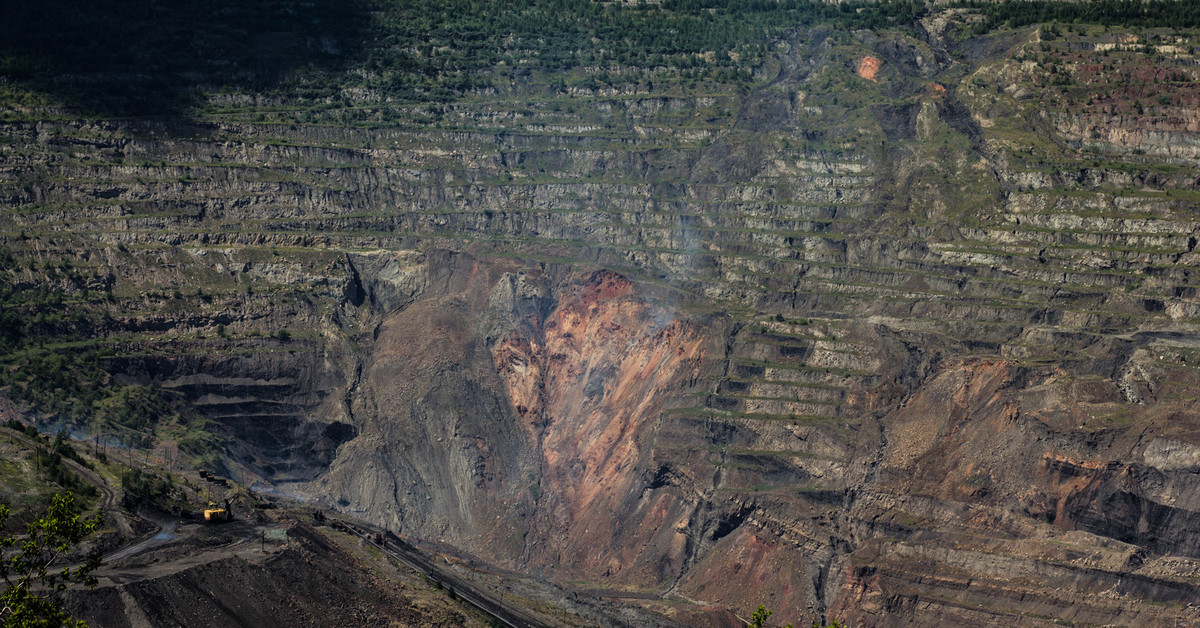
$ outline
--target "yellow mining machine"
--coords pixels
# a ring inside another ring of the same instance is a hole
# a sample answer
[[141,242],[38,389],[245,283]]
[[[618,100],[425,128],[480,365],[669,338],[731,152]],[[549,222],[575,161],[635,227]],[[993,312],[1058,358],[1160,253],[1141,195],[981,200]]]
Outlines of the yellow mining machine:
[[225,500],[224,508],[214,503],[210,502],[208,508],[204,510],[204,521],[207,523],[213,523],[231,521],[233,518],[229,500]]

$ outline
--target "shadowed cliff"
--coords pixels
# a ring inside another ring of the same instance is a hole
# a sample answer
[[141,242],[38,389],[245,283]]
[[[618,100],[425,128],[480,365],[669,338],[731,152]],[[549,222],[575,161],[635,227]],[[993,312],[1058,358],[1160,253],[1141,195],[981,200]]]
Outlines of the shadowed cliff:
[[0,33],[0,76],[8,82],[51,96],[56,101],[89,114],[120,117],[135,116],[178,117],[206,98],[205,91],[238,88],[268,93],[281,81],[294,81],[297,74],[308,74],[308,91],[316,95],[333,83],[325,78],[354,65],[368,20],[368,5],[362,1],[338,2],[331,1],[299,2],[271,0],[265,2],[152,0],[72,2],[5,2]]

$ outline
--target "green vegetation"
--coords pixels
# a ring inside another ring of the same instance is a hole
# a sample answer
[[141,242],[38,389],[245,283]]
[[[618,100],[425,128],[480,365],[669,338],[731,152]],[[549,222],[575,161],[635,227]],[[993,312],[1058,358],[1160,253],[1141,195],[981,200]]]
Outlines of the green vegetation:
[[[42,435],[32,426],[26,425],[14,420],[9,420],[2,425],[23,434],[38,443],[32,455],[39,479],[47,481],[85,497],[95,497],[98,493],[95,487],[73,472],[62,461],[64,457],[84,466],[89,468],[93,465],[86,460],[69,444],[65,430],[59,431],[52,442]],[[45,444],[45,449],[41,448]]]
[[[924,0],[856,0],[836,4],[809,0],[668,0],[636,3],[565,0],[386,2],[381,0],[319,1],[299,4],[276,0],[248,4],[231,0],[207,0],[200,4],[170,0],[148,7],[110,0],[77,6],[30,2],[12,8],[0,28],[0,73],[10,80],[0,90],[0,100],[18,108],[62,103],[99,115],[192,115],[198,112],[244,113],[254,119],[359,126],[438,125],[447,118],[445,104],[521,87],[553,98],[612,90],[662,88],[741,90],[761,79],[754,72],[770,63],[774,44],[787,32],[824,24],[842,31],[908,29],[931,10]],[[984,15],[978,31],[1053,22],[1135,27],[1191,27],[1200,25],[1200,7],[1188,0],[1103,0],[1092,2],[1038,0],[1027,2],[956,2]],[[256,93],[268,97],[250,109],[236,103],[238,93]],[[103,74],[104,86],[77,78]],[[196,180],[185,171],[175,178],[184,183]],[[849,90],[838,89],[832,104]],[[565,104],[551,99],[553,111]]]
[[[120,383],[114,379],[112,362],[125,350],[124,338],[104,337],[104,329],[113,324],[111,278],[97,278],[97,271],[64,258],[39,262],[21,260],[13,248],[0,246],[0,385],[9,397],[56,424],[67,424],[87,430],[102,430],[135,447],[150,447],[166,434],[179,440],[180,449],[193,456],[207,456],[215,446],[215,438],[207,432],[207,424],[192,412],[180,412],[156,388]],[[57,458],[74,451],[61,445],[61,435],[41,466],[50,474],[62,473],[57,482],[83,496],[93,489],[85,484],[71,483],[74,476],[57,465]],[[107,291],[88,289],[99,281],[109,286]],[[17,242],[28,246],[25,238]]]
[[[752,628],[763,628],[766,621],[773,613],[773,611],[769,611],[763,605],[759,605],[752,615],[751,621],[746,625]],[[788,627],[792,626],[789,622]]]
[[36,467],[43,478],[84,497],[94,497],[98,495],[97,489],[63,464],[61,460],[65,457],[83,463],[83,459],[79,455],[66,441],[64,432],[60,432],[56,437],[51,447],[46,452],[39,448],[34,452]]
[[[745,625],[749,628],[765,628],[767,619],[775,613],[766,609],[764,605],[759,605],[752,615],[751,621]],[[819,622],[814,621],[813,628],[842,628],[841,624],[836,620],[829,624],[824,626]],[[794,624],[790,623],[785,624],[784,628],[792,628]]]
[[[0,551],[4,552],[0,564],[0,578],[4,579],[5,589],[0,596],[0,624],[5,628],[49,628],[62,626],[87,627],[84,622],[74,620],[62,610],[62,602],[58,597],[71,583],[80,583],[90,588],[95,586],[96,580],[92,574],[100,565],[100,555],[95,551],[76,567],[65,567],[60,571],[50,569],[58,559],[69,556],[82,541],[99,527],[99,517],[84,518],[77,512],[72,492],[55,495],[45,514],[28,525],[24,536],[0,535]],[[10,515],[8,506],[0,504],[0,528]]]
[[160,474],[135,468],[131,468],[122,472],[120,477],[122,489],[125,493],[125,499],[127,507],[134,508],[139,504],[151,504],[166,511],[177,511],[187,508],[187,497],[183,488],[175,484],[173,475],[165,474]]
[[[478,92],[534,81],[559,94],[572,86],[589,90],[667,81],[692,86],[704,83],[745,86],[754,80],[753,70],[766,62],[773,40],[787,30],[823,23],[845,29],[908,27],[927,10],[922,0],[854,1],[836,4],[803,0],[677,0],[634,4],[585,0],[524,0],[500,3],[483,0],[309,2],[298,5],[280,0],[252,3],[212,0],[199,4],[168,0],[151,8],[110,0],[75,7],[34,3],[12,8],[0,30],[0,72],[16,81],[5,86],[3,100],[28,107],[57,97],[99,114],[178,114],[198,104],[203,90],[265,92],[301,106],[295,113],[300,123],[329,118],[333,106],[338,124],[398,122],[402,113],[392,105],[371,109],[353,108],[365,95],[393,103],[444,103]],[[123,77],[100,88],[61,77],[96,73]],[[443,114],[436,108],[426,112],[432,122]]]
[[954,6],[974,8],[984,14],[986,19],[980,26],[980,31],[985,32],[1002,26],[1015,27],[1054,22],[1130,27],[1150,27],[1195,28],[1200,27],[1200,4],[1190,0],[1090,0],[1086,2],[1072,2],[1060,0],[1032,0],[1008,2],[974,1],[960,2]]
[[[450,45],[451,51],[424,55],[412,61],[422,74],[455,72],[466,73],[500,64],[532,65],[545,71],[594,66],[644,70],[666,67],[685,72],[687,77],[709,77],[728,82],[744,82],[750,78],[746,70],[761,64],[773,33],[826,21],[848,28],[880,28],[891,24],[906,25],[924,9],[921,2],[850,2],[839,6],[807,1],[666,0],[659,5],[592,2],[588,0],[521,1],[500,5],[480,0],[466,0],[454,2],[430,2],[408,7],[409,15],[389,15],[385,20],[399,41],[423,40],[425,50]],[[629,80],[605,71],[582,80],[586,87]]]
[[196,430],[205,431],[205,422],[194,414],[175,410],[157,389],[147,386],[114,384],[103,357],[114,355],[116,350],[108,348],[75,350],[64,346],[53,353],[26,352],[10,355],[7,367],[0,371],[0,385],[7,385],[10,396],[26,404],[38,413],[53,416],[79,427],[102,430],[135,447],[149,447],[158,440],[160,430],[175,425],[181,426],[183,433],[192,432],[188,441],[180,443],[181,449],[195,455],[204,455],[213,445],[211,436],[195,434]]

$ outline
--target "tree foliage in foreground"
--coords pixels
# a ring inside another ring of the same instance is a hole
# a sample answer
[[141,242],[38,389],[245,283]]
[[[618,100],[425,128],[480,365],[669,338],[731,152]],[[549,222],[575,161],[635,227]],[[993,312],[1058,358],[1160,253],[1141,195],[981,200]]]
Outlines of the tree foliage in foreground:
[[[72,492],[65,492],[54,496],[45,514],[28,525],[24,536],[7,535],[0,538],[0,576],[6,586],[0,598],[0,628],[56,628],[62,626],[86,628],[86,624],[70,617],[63,609],[59,596],[71,583],[79,583],[92,588],[97,580],[91,573],[99,567],[100,557],[97,552],[78,566],[54,567],[55,562],[68,557],[68,552],[99,527],[99,517],[84,518],[77,513]],[[0,505],[0,528],[11,514],[8,506]]]
[[[750,622],[746,624],[747,628],[765,628],[767,619],[775,612],[766,609],[765,605],[759,605],[753,614]],[[846,628],[836,620],[826,626],[822,626],[820,622],[813,622],[813,628]],[[789,622],[783,628],[793,628],[793,624]]]

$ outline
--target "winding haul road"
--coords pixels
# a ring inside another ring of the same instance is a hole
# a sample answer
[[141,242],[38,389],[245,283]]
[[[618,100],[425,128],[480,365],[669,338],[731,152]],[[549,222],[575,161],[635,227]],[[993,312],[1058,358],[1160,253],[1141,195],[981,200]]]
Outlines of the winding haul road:
[[483,589],[431,561],[417,549],[388,531],[363,523],[347,523],[335,520],[333,526],[356,536],[451,591],[461,599],[484,613],[513,628],[562,628],[565,624],[550,621],[546,618],[518,607],[507,606],[491,592]]
[[[124,536],[131,537],[135,535],[127,517],[117,507],[121,495],[118,489],[113,487],[97,472],[67,457],[61,457],[60,462],[66,466],[96,488],[101,494],[100,511],[112,514],[115,524]],[[50,449],[49,444],[31,438],[24,433],[5,427],[5,432],[8,436],[33,450]]]

